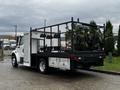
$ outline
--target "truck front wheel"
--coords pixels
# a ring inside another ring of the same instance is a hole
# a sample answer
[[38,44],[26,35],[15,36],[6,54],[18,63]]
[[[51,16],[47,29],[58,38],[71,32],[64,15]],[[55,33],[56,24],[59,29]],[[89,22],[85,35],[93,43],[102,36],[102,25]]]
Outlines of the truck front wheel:
[[39,69],[41,73],[47,73],[48,69],[48,65],[46,60],[44,59],[40,59],[39,64]]
[[12,66],[16,68],[17,66],[18,68],[17,59],[16,61],[16,56],[14,55],[12,55],[12,59],[11,63],[12,61]]

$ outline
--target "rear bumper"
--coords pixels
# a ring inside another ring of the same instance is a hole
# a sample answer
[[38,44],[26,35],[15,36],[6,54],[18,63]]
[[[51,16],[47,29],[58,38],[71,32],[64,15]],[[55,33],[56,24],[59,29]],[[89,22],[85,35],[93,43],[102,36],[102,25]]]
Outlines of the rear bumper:
[[80,60],[79,61],[71,60],[71,68],[75,68],[89,66],[103,66],[104,64],[104,58],[92,57],[86,57],[88,58],[83,58]]
[[83,65],[96,66],[103,66],[103,63],[104,59],[102,58],[86,58],[88,59],[81,60],[79,64]]

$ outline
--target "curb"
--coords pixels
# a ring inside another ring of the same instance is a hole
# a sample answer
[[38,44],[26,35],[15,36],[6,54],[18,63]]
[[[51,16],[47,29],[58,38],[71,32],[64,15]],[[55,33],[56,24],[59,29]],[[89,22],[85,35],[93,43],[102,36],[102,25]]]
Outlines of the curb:
[[120,72],[108,71],[97,70],[93,69],[88,69],[90,70],[86,70],[89,71],[98,72],[107,74],[116,75],[120,75]]

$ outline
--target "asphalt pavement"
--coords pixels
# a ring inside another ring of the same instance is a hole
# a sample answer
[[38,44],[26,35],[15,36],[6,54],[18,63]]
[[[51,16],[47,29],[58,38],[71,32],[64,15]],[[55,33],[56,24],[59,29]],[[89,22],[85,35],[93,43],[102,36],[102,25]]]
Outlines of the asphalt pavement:
[[5,57],[3,61],[0,61],[0,90],[120,90],[120,76],[118,75],[112,75],[95,72],[80,70],[70,73],[72,72],[58,71],[54,71],[48,74],[49,75],[44,75],[40,73],[37,70],[26,67],[21,66],[17,68],[13,68],[11,64],[10,57]]

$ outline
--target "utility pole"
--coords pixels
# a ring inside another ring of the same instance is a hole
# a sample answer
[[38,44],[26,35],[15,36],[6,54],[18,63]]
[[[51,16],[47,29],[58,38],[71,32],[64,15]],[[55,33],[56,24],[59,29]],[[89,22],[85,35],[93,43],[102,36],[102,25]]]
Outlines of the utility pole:
[[44,27],[46,27],[46,19],[44,19]]
[[17,42],[17,25],[14,25],[15,29],[15,39]]

